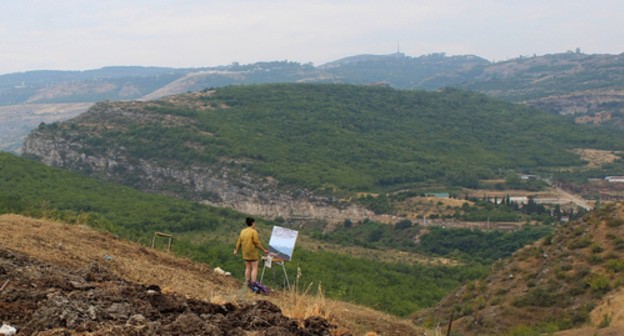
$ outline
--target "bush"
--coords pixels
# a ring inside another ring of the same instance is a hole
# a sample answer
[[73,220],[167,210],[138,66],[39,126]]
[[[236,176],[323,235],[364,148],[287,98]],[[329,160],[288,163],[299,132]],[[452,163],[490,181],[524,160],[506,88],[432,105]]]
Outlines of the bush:
[[397,230],[401,230],[406,229],[412,226],[412,222],[410,220],[406,219],[395,224],[394,227]]
[[603,294],[607,292],[610,288],[610,282],[608,278],[603,275],[594,273],[594,274],[590,275],[589,280],[588,278],[587,284],[593,292],[599,294]]
[[560,298],[558,294],[553,293],[553,292],[542,287],[535,287],[527,292],[525,296],[514,298],[513,305],[517,307],[533,306],[544,307],[551,307],[556,305],[560,302]]
[[524,325],[518,325],[520,326],[516,326],[509,331],[508,336],[538,336],[542,333],[529,327]]
[[624,271],[624,259],[614,259],[608,261],[606,267],[611,271],[616,273]]
[[612,316],[608,314],[603,314],[603,318],[598,326],[598,328],[605,328],[610,326],[612,318]]
[[568,249],[577,249],[584,248],[590,246],[592,242],[590,238],[586,237],[583,237],[572,241],[567,244]]
[[613,228],[621,226],[623,223],[624,225],[624,220],[617,218],[611,218],[607,220],[607,224],[609,227],[613,227]]
[[605,250],[604,249],[603,247],[595,243],[591,245],[591,249],[592,253],[600,253]]

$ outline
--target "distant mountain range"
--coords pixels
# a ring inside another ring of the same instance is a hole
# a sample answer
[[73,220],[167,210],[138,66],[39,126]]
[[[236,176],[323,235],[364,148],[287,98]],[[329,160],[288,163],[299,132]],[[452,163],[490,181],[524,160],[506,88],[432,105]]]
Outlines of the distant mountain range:
[[[23,129],[15,135],[0,137],[0,149],[15,150],[25,135],[24,130],[34,129],[33,117],[27,125],[20,123],[20,116],[41,117],[41,121],[60,120],[75,116],[78,112],[50,115],[44,112],[49,104],[76,103],[88,104],[108,100],[150,100],[170,95],[230,85],[291,82],[360,84],[365,85],[386,85],[399,89],[434,90],[446,87],[453,87],[485,93],[494,97],[539,108],[554,113],[574,116],[579,123],[588,123],[624,129],[624,55],[588,55],[580,53],[567,52],[558,54],[518,58],[494,63],[475,55],[449,56],[441,53],[413,57],[400,53],[385,55],[361,55],[348,57],[318,66],[285,61],[265,62],[243,65],[236,63],[223,66],[199,68],[177,68],[128,66],[112,67],[83,71],[52,71],[46,70],[0,75],[0,126],[0,134],[14,134],[16,129]],[[23,105],[30,106],[24,112]]]

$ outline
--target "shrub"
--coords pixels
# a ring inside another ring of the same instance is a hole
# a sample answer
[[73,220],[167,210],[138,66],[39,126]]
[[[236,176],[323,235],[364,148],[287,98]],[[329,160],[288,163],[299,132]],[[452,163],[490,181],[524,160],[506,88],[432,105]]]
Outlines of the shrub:
[[412,226],[412,222],[408,219],[405,219],[395,224],[394,227],[397,230],[401,230],[406,229]]
[[541,333],[539,331],[527,326],[523,325],[518,325],[520,326],[516,326],[509,331],[508,336],[539,336]]
[[593,292],[599,294],[603,294],[607,292],[610,288],[610,282],[608,278],[603,275],[594,273],[594,274],[590,275],[589,280],[588,278],[587,284]]
[[592,243],[590,238],[588,237],[583,237],[572,241],[568,243],[567,247],[571,249],[575,249],[584,248],[590,246],[591,244]]
[[515,298],[512,305],[519,307],[530,306],[547,307],[551,307],[556,305],[560,301],[559,295],[556,294],[542,287],[535,287],[527,292],[524,296]]
[[623,224],[624,224],[624,220],[617,218],[611,218],[607,220],[607,225],[612,228],[619,227]]
[[592,253],[600,253],[605,250],[604,249],[603,247],[595,243],[591,245],[591,249]]
[[472,314],[473,310],[473,307],[471,303],[470,302],[466,302],[462,305],[461,310],[461,316],[466,316]]
[[603,318],[600,323],[599,322],[598,328],[605,328],[610,326],[612,318],[611,315],[607,314],[603,314]]
[[606,267],[611,271],[616,273],[619,272],[623,272],[624,270],[624,259],[614,259],[608,261]]
[[595,265],[601,263],[603,260],[603,258],[598,255],[590,255],[588,258],[588,262],[593,265]]

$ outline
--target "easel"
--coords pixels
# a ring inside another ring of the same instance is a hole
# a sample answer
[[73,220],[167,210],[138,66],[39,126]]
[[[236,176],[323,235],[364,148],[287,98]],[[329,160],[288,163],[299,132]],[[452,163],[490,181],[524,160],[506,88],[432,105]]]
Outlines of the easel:
[[167,250],[169,253],[171,250],[171,246],[173,237],[171,235],[159,232],[155,232],[151,243],[151,248],[154,248],[155,246],[155,242],[157,237],[163,237],[168,239]]
[[290,290],[290,285],[287,273],[285,267],[285,259],[269,256],[264,256],[262,257],[263,263],[263,267],[260,278],[260,283],[262,283],[263,278],[266,268],[271,268],[272,264],[276,264],[282,267],[283,272],[284,276],[284,280],[288,290],[289,288]]

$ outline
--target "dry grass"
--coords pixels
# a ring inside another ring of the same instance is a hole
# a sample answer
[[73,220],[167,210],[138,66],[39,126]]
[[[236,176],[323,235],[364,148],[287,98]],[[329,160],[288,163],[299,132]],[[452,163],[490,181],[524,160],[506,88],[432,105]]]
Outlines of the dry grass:
[[[2,215],[0,219],[0,245],[7,248],[29,255],[39,260],[69,268],[83,268],[94,262],[105,264],[114,273],[126,279],[145,284],[155,284],[176,292],[188,294],[203,300],[207,300],[227,296],[231,287],[235,285],[235,281],[230,278],[216,276],[207,265],[193,263],[189,260],[175,257],[166,253],[118,239],[110,234],[95,231],[85,226],[38,220],[15,215]],[[107,261],[108,256],[113,259]]]
[[[98,232],[86,226],[34,219],[17,215],[0,215],[0,246],[25,254],[42,261],[67,268],[83,268],[94,262],[106,265],[110,271],[125,279],[146,285],[157,284],[165,291],[171,291],[185,296],[216,303],[237,302],[259,299],[252,294],[235,279],[215,274],[208,265],[196,263],[173,255],[119,239],[108,233]],[[322,316],[337,326],[336,335],[349,331],[354,335],[397,335],[423,335],[423,330],[415,327],[412,323],[371,309],[325,298],[320,284],[300,284],[298,278],[291,291],[274,292],[268,297],[260,297],[269,300],[281,307],[285,315],[300,320],[313,316]],[[319,295],[311,295],[311,288],[319,288]]]
[[587,166],[591,168],[595,168],[615,161],[621,158],[617,155],[615,155],[613,151],[600,150],[594,149],[576,149],[572,151],[583,159],[583,160],[587,161]]

